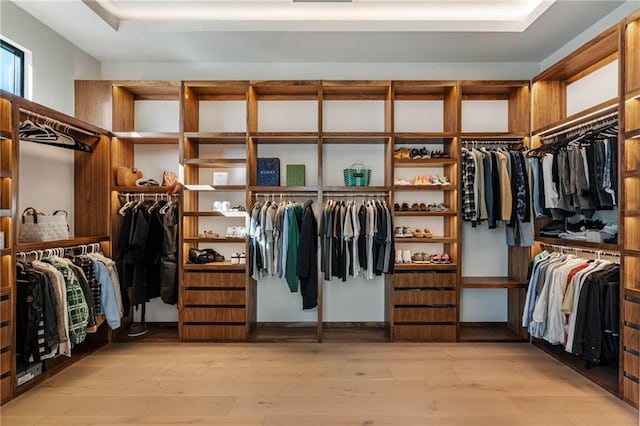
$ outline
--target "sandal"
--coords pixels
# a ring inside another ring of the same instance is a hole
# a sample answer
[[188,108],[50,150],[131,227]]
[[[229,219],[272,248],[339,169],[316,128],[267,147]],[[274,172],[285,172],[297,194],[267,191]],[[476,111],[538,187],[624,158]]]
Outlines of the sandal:
[[427,228],[426,227],[423,231],[423,235],[425,238],[429,238],[433,237],[433,234],[431,230]]
[[416,229],[412,231],[412,236],[415,238],[425,238],[425,234],[420,229]]
[[393,155],[394,159],[402,159],[402,148],[398,148],[397,150],[394,150],[394,154]]

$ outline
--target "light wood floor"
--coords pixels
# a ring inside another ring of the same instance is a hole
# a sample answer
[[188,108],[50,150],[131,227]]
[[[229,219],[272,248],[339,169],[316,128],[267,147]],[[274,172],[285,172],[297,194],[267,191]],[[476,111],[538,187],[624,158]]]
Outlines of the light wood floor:
[[376,425],[492,426],[496,425],[575,426],[638,425],[638,412],[528,344],[359,344],[337,343],[311,344],[152,344],[128,343],[111,345],[81,361],[42,385],[2,407],[1,425],[52,425],[175,424],[295,426]]

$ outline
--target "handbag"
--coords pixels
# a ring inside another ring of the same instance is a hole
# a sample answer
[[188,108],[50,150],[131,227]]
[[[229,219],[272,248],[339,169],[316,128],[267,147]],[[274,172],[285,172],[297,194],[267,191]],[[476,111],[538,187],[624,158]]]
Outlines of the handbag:
[[142,178],[143,174],[135,168],[129,167],[120,166],[117,168],[116,185],[119,186],[135,186],[137,180]]
[[67,221],[68,212],[61,210],[57,210],[51,216],[39,214],[33,207],[27,207],[22,214],[22,220],[19,237],[20,242],[42,242],[69,239],[69,227]]
[[371,173],[371,169],[365,169],[363,161],[356,161],[348,168],[343,170],[345,186],[368,186],[369,184]]

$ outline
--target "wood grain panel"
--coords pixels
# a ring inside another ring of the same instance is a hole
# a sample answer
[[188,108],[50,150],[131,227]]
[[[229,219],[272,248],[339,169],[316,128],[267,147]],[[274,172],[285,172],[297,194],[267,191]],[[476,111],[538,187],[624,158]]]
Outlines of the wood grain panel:
[[626,26],[625,37],[625,60],[626,64],[625,83],[625,91],[629,93],[640,89],[640,20],[633,21]]
[[201,323],[205,322],[216,323],[245,323],[245,308],[227,308],[223,307],[213,308],[193,308],[189,307],[183,309],[182,316],[182,322],[197,322]]
[[440,326],[430,325],[394,325],[394,341],[413,341],[436,342],[456,342],[456,325],[444,325]]
[[184,292],[183,301],[185,305],[232,305],[245,306],[245,292],[243,291],[193,290],[185,290]]
[[521,336],[526,337],[528,333],[526,328],[522,327],[521,322],[526,296],[526,289],[522,288],[511,288],[507,290],[508,303],[507,310],[507,328]]
[[0,99],[0,130],[7,132],[12,132],[12,104],[9,100],[5,99]]
[[407,291],[394,291],[394,303],[397,305],[456,305],[456,291],[438,291],[424,290],[416,291],[411,290]]
[[110,137],[102,135],[99,141],[94,147],[94,152],[90,154],[79,152],[74,152],[74,211],[78,213],[74,215],[75,236],[79,237],[101,235],[110,235],[110,183],[111,179],[110,164]]
[[566,92],[564,83],[561,81],[537,81],[532,88],[532,95],[533,129],[538,129],[556,122],[566,117]]
[[134,111],[134,95],[124,87],[118,86],[112,86],[112,131],[117,132],[123,131],[126,132],[135,130]]
[[8,346],[12,346],[12,330],[11,323],[9,323],[9,324],[2,327],[0,327],[0,348],[3,348]]
[[456,308],[394,308],[394,321],[396,324],[406,322],[456,322],[457,318],[456,312]]
[[8,376],[0,380],[0,402],[4,402],[10,399],[12,392],[11,380],[11,376]]
[[624,399],[632,404],[637,407],[639,402],[639,384],[632,380],[624,376],[623,381],[623,391]]
[[639,358],[635,355],[628,352],[624,351],[624,371],[629,373],[636,377],[640,376],[639,362]]
[[246,340],[246,333],[244,325],[186,325],[183,326],[182,339],[186,341],[242,341]]
[[13,351],[9,350],[6,351],[1,353],[0,356],[0,374],[3,374],[9,371],[11,371],[11,364],[13,355]]
[[447,273],[427,272],[421,273],[415,272],[417,273],[398,273],[394,274],[394,286],[397,288],[409,287],[410,288],[426,288],[449,287],[456,287],[456,273]]
[[245,288],[245,282],[246,278],[243,272],[236,273],[230,272],[213,273],[185,272],[183,285],[186,287],[214,287]]
[[640,325],[640,304],[635,303],[631,301],[625,300],[624,303],[624,320]]
[[7,321],[11,319],[11,303],[10,299],[6,299],[8,300],[2,300],[0,303],[0,322],[2,322]]
[[80,119],[106,129],[112,130],[112,82],[107,80],[75,80],[75,116]]
[[633,328],[628,327],[624,327],[624,346],[628,347],[636,351],[640,351],[640,332]]

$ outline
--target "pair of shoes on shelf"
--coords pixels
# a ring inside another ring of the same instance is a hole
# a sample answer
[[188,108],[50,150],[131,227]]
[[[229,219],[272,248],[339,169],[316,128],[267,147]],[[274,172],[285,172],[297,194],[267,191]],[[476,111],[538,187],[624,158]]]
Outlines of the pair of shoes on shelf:
[[189,262],[193,264],[204,264],[216,262],[222,262],[226,259],[224,257],[216,251],[212,249],[204,249],[200,250],[192,248],[189,251]]
[[399,179],[398,178],[394,179],[394,185],[397,186],[404,186],[411,185],[411,183],[410,182],[403,179]]
[[428,159],[432,158],[430,152],[424,147],[423,147],[419,149],[417,148],[411,149],[410,154],[410,158],[413,159]]
[[410,250],[406,249],[404,250],[398,249],[396,250],[395,259],[395,263],[398,264],[408,264],[412,263],[412,259]]
[[427,208],[428,208],[428,211],[432,211],[441,212],[449,211],[449,208],[445,205],[442,203],[437,204],[433,203],[435,204],[429,204]]
[[450,158],[449,154],[443,151],[433,151],[431,154],[431,158]]
[[434,254],[430,256],[430,259],[431,263],[438,264],[450,264],[451,262],[450,256],[446,253],[443,253],[439,254]]
[[241,205],[231,207],[231,203],[228,201],[214,201],[213,206],[213,211],[218,212],[242,212],[246,211],[245,207]]
[[423,229],[422,229],[417,228],[412,231],[412,237],[417,238],[432,238],[433,234],[431,230],[427,228]]
[[238,227],[234,226],[232,227],[228,227],[226,231],[226,237],[231,238],[245,238],[246,236],[246,231],[245,227],[240,226]]
[[246,264],[246,255],[243,251],[242,253],[234,253],[231,258],[231,263],[234,264]]
[[405,147],[397,148],[394,152],[394,158],[397,159],[409,159],[410,157],[411,151],[410,149]]
[[221,236],[217,233],[213,231],[208,230],[204,230],[203,232],[199,234],[199,238],[217,238]]
[[397,238],[410,238],[413,236],[412,233],[411,228],[407,227],[395,227],[394,230],[394,237]]
[[424,203],[413,203],[410,208],[409,210],[415,212],[423,211],[427,211],[427,205]]
[[435,175],[433,176],[425,175],[423,176],[416,176],[414,179],[413,184],[418,186],[422,185],[429,186],[435,186],[446,185],[451,184],[447,177],[443,176]]
[[417,252],[412,255],[412,263],[421,264],[427,264],[431,263],[429,254],[424,252]]

